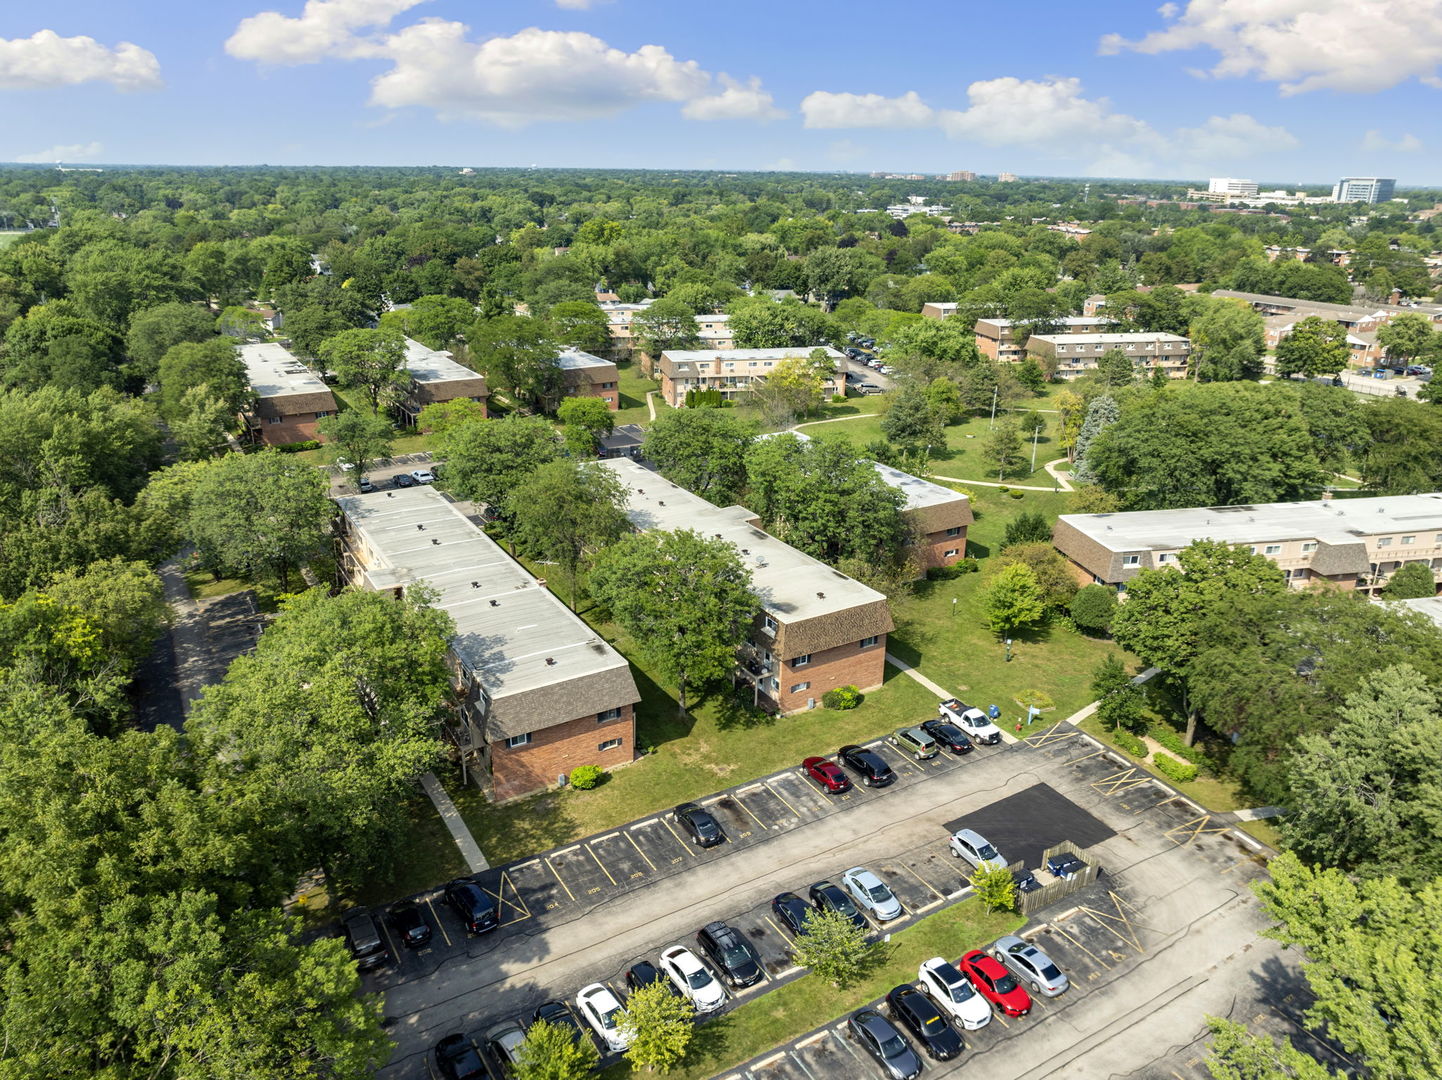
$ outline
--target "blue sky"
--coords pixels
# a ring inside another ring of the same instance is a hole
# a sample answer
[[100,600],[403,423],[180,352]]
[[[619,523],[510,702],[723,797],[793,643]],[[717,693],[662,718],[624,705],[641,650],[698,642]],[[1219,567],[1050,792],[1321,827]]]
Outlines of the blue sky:
[[1344,173],[1390,175],[1412,185],[1438,183],[1442,148],[1434,117],[1442,85],[1442,0],[1183,0],[1175,4],[896,0],[891,3],[726,0],[54,0],[46,5],[6,5],[0,24],[0,159],[193,164],[348,164],[938,171],[962,169],[1056,175],[1245,176],[1280,183],[1329,181]]

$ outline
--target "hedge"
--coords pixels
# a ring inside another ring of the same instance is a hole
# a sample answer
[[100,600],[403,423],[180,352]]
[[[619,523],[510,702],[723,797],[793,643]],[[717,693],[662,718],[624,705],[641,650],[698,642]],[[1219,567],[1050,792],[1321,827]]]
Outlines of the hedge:
[[1140,758],[1145,758],[1148,752],[1146,745],[1140,738],[1123,729],[1118,729],[1111,733],[1112,740],[1125,751]]
[[827,691],[822,698],[822,704],[824,708],[832,710],[843,711],[856,708],[861,702],[863,696],[855,685],[847,685]]
[[1185,760],[1198,765],[1206,762],[1206,754],[1197,748],[1186,746],[1181,735],[1168,725],[1161,722],[1149,725],[1147,734],[1163,747]]
[[1153,762],[1157,769],[1173,781],[1181,783],[1192,781],[1196,778],[1198,771],[1197,765],[1180,761],[1164,753],[1158,752],[1153,755]]
[[596,765],[584,765],[577,767],[571,771],[569,781],[572,788],[580,790],[589,790],[595,788],[604,776],[606,771],[601,767]]

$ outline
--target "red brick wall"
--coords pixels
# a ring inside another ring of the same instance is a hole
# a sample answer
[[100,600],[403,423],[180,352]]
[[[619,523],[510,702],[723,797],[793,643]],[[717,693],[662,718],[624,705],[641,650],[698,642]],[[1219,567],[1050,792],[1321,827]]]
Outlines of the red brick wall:
[[[958,562],[966,555],[966,527],[961,527],[960,535],[953,537],[946,536],[945,530],[929,533],[924,536],[915,548],[924,569],[953,565]],[[954,549],[958,553],[949,557],[944,553]]]
[[[554,786],[557,776],[582,765],[597,765],[610,769],[631,762],[636,754],[633,706],[625,706],[619,719],[598,723],[594,714],[533,732],[531,744],[511,749],[501,740],[491,746],[491,764],[494,800],[499,801],[516,797],[544,787]],[[603,752],[597,750],[598,744],[620,738],[621,746]]]
[[609,389],[604,389],[598,384],[586,383],[577,388],[570,396],[583,396],[600,398],[606,401],[609,409],[616,411],[619,407],[619,391],[617,386]]
[[[779,663],[776,675],[778,686],[775,696],[782,713],[806,710],[808,699],[814,698],[819,703],[824,692],[845,685],[856,685],[862,692],[878,688],[884,679],[886,635],[880,635],[877,643],[864,649],[854,642],[813,654],[809,664],[796,668],[790,661]],[[811,683],[808,689],[792,693],[791,686],[807,682]]]

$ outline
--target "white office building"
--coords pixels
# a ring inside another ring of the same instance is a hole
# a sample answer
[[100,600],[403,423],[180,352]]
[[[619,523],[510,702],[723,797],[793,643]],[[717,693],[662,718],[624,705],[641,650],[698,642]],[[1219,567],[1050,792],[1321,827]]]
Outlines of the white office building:
[[1209,178],[1208,193],[1219,194],[1242,197],[1254,197],[1258,195],[1259,187],[1256,181],[1248,179],[1230,178]]
[[1393,198],[1395,190],[1395,179],[1372,177],[1343,177],[1333,188],[1333,201],[1340,203],[1353,203],[1357,202],[1376,203],[1387,201]]

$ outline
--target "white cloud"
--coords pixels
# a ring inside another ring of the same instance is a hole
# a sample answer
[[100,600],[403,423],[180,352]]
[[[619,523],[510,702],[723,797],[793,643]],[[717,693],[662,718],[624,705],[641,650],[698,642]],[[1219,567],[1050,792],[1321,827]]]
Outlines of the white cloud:
[[1383,90],[1414,77],[1437,86],[1436,71],[1442,60],[1442,5],[1435,0],[1189,0],[1184,10],[1173,4],[1164,5],[1159,14],[1171,24],[1134,41],[1114,33],[1101,38],[1100,52],[1111,55],[1126,49],[1149,54],[1209,48],[1220,55],[1208,74],[1216,78],[1252,76],[1280,84],[1281,93],[1288,95],[1323,89],[1365,93]]
[[124,91],[154,89],[162,86],[159,63],[153,53],[129,42],[120,42],[112,50],[88,36],[62,37],[48,29],[39,31],[28,38],[0,39],[0,89],[33,89],[62,87],[91,82],[107,82]]
[[14,160],[20,163],[76,162],[95,160],[103,153],[103,146],[98,140],[83,144],[70,144],[53,146],[42,151],[17,156]]
[[555,0],[557,7],[569,10],[590,10],[606,0]]
[[355,31],[386,26],[398,15],[420,4],[425,0],[308,0],[299,17],[289,17],[274,11],[266,11],[242,20],[225,44],[225,49],[231,56],[268,65],[293,65],[317,62],[331,57],[352,58],[374,55],[378,44],[375,40],[358,36]]
[[1073,139],[1132,141],[1154,139],[1155,134],[1147,124],[1128,115],[1114,112],[1106,99],[1088,99],[1082,95],[1080,79],[1051,77],[1040,80],[1023,80],[1011,76],[972,83],[966,91],[970,104],[966,110],[945,110],[936,114],[941,127],[955,138],[970,138],[997,145],[1045,143],[1052,140]]
[[1234,114],[1224,117],[1212,116],[1198,128],[1181,128],[1173,133],[1172,142],[1189,160],[1198,161],[1245,158],[1260,151],[1272,152],[1299,148],[1300,142],[1289,132],[1280,126],[1265,126],[1248,114]]
[[723,73],[719,76],[723,89],[719,94],[692,99],[682,108],[683,115],[693,120],[716,120],[739,119],[769,120],[784,117],[786,113],[775,106],[773,96],[763,89],[759,78],[753,77],[745,85]]
[[1387,139],[1380,130],[1373,129],[1366,132],[1361,144],[1363,150],[1369,152],[1414,152],[1423,149],[1423,142],[1413,134],[1406,133],[1394,141]]
[[929,126],[935,122],[935,112],[913,91],[896,98],[889,98],[874,93],[862,94],[815,91],[803,99],[800,106],[806,128],[817,129],[879,127],[894,128],[912,128]]

